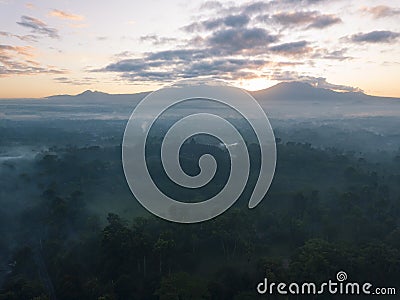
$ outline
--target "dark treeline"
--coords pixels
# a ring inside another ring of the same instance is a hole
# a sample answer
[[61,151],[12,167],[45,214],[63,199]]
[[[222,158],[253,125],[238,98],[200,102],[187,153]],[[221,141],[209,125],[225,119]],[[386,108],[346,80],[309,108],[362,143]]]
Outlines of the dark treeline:
[[[66,299],[104,300],[120,299],[259,299],[255,286],[265,277],[274,282],[334,281],[337,271],[346,271],[350,281],[369,282],[378,287],[399,287],[400,275],[400,152],[392,152],[379,162],[359,153],[341,151],[335,148],[321,149],[304,143],[282,142],[278,140],[278,160],[275,178],[266,199],[256,209],[248,210],[246,194],[224,214],[210,221],[190,225],[174,224],[152,216],[137,204],[125,183],[120,161],[120,146],[54,147],[41,152],[23,173],[11,161],[2,166],[18,175],[18,185],[30,187],[27,204],[15,214],[9,209],[0,209],[0,228],[3,235],[0,241],[1,277],[0,299]],[[201,146],[193,142],[186,145],[188,153],[194,153]],[[324,295],[317,299],[333,299],[331,295]],[[2,198],[13,196],[3,193]],[[303,299],[294,295],[291,299]]]

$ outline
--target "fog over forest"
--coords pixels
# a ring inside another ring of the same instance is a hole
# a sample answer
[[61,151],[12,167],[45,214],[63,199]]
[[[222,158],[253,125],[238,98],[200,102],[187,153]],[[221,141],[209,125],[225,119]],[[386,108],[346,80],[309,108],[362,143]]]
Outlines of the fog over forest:
[[[203,224],[186,225],[174,224],[154,217],[135,200],[124,178],[121,161],[121,143],[127,121],[134,108],[148,93],[117,95],[88,91],[75,96],[65,95],[53,96],[42,99],[0,99],[0,299],[257,299],[255,285],[266,276],[277,281],[328,280],[343,268],[353,280],[373,282],[377,286],[393,286],[399,289],[400,263],[400,99],[369,96],[359,92],[337,92],[297,82],[279,84],[271,88],[251,93],[267,114],[274,131],[278,153],[276,173],[270,190],[261,205],[252,211],[246,207],[258,170],[259,157],[258,145],[248,142],[252,169],[248,185],[237,203],[223,215]],[[201,201],[206,196],[215,194],[223,185],[229,172],[227,152],[217,141],[203,136],[197,136],[185,143],[181,150],[183,168],[189,175],[198,173],[198,158],[206,152],[216,156],[220,168],[213,185],[202,191],[177,190],[164,175],[158,154],[163,135],[155,132],[148,149],[148,164],[166,192],[188,202]],[[226,108],[202,107],[190,103],[178,109],[193,111],[207,109],[224,115]],[[158,123],[161,132],[170,126],[174,113]]]

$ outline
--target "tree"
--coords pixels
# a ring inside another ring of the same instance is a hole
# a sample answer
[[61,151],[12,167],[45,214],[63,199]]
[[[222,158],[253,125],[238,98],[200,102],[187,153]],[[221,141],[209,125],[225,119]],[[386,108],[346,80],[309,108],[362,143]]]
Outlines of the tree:
[[160,287],[157,290],[155,294],[159,297],[160,300],[200,300],[209,299],[209,294],[207,288],[207,283],[203,280],[194,276],[192,276],[184,272],[175,273],[161,279]]
[[[173,250],[174,250],[175,246],[175,242],[173,239],[169,238],[167,234],[162,234],[159,238],[154,245],[154,251],[158,254],[159,258],[159,271],[161,275],[162,273],[162,269],[164,257],[166,259],[170,259]],[[171,271],[171,267],[169,264],[169,272]]]

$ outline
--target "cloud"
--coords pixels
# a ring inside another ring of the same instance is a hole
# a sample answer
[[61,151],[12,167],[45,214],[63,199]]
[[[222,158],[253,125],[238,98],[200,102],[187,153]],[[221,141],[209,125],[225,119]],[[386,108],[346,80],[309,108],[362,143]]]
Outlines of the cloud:
[[242,27],[248,24],[250,20],[250,19],[247,15],[243,14],[241,15],[230,15],[224,18],[223,21],[224,24],[229,27]]
[[283,55],[298,55],[310,52],[312,51],[312,48],[308,46],[310,44],[306,41],[304,40],[302,41],[285,43],[273,46],[269,48],[269,50],[275,53]]
[[148,60],[142,59],[125,59],[108,65],[103,69],[100,70],[102,71],[119,72],[131,72],[147,70],[154,67],[158,67],[163,65],[162,61],[153,60],[152,62],[150,58],[146,59]]
[[314,77],[309,76],[301,78],[301,81],[308,83],[318,88],[330,89],[333,90],[343,92],[363,92],[363,90],[357,87],[355,87],[344,85],[340,85],[334,84],[327,82],[326,78],[320,77]]
[[224,50],[228,53],[232,54],[244,50],[249,50],[249,52],[257,52],[260,48],[266,50],[269,44],[273,43],[279,40],[276,35],[271,34],[265,29],[255,27],[257,28],[230,29],[227,29],[214,32],[206,41],[207,44],[217,49]]
[[73,85],[90,85],[98,82],[98,80],[96,78],[92,77],[85,77],[77,79],[76,78],[62,77],[55,77],[57,78],[53,78],[53,80],[59,83]]
[[55,66],[42,65],[38,62],[34,61],[34,48],[29,46],[14,46],[1,44],[0,47],[0,77],[23,75],[50,74],[61,74],[65,73],[65,70],[60,70],[54,67]]
[[340,85],[334,84],[327,82],[326,78],[322,77],[315,77],[306,75],[302,75],[292,71],[283,71],[285,72],[274,71],[270,77],[271,80],[290,82],[294,82],[292,81],[307,83],[317,88],[329,89],[341,92],[363,92],[361,88],[344,85]]
[[277,1],[275,0],[276,3],[282,3],[288,5],[297,5],[301,6],[308,5],[312,5],[321,4],[325,2],[331,2],[334,0],[283,0]]
[[240,5],[233,5],[234,1],[227,2],[215,1],[208,1],[204,4],[200,6],[200,10],[205,10],[217,12],[219,15],[224,14],[240,13],[244,13],[248,15],[255,15],[262,14],[269,11],[276,10],[282,10],[280,11],[296,8],[300,9],[306,7],[315,6],[321,4],[334,1],[335,0],[272,0],[270,1],[250,1]]
[[190,33],[198,31],[209,31],[217,29],[221,27],[241,28],[245,26],[250,22],[250,17],[245,14],[238,14],[234,15],[228,15],[224,17],[218,18],[213,18],[209,19],[199,22],[195,22],[183,27],[183,30]]
[[[199,20],[181,28],[185,31],[187,38],[183,39],[178,39],[154,35],[147,35],[140,37],[140,42],[148,42],[154,45],[175,45],[166,50],[143,53],[134,53],[127,51],[114,56],[113,61],[104,66],[91,69],[92,72],[112,72],[117,74],[123,79],[133,82],[144,82],[169,81],[183,78],[200,77],[216,77],[231,80],[266,77],[272,69],[290,68],[302,64],[312,65],[314,58],[338,60],[351,59],[346,53],[347,49],[331,50],[321,50],[309,41],[305,40],[284,43],[280,42],[282,35],[282,28],[290,26],[301,30],[314,28],[323,29],[343,21],[333,14],[323,14],[316,10],[292,12],[281,8],[291,3],[290,10],[299,3],[312,5],[325,3],[325,0],[310,0],[298,1],[284,0],[274,1],[254,1],[239,5],[235,5],[230,2],[208,1],[201,5]],[[281,56],[292,58],[298,57],[301,61],[289,62],[274,62],[270,59]],[[267,16],[268,26],[259,21],[261,16]],[[274,14],[274,11],[282,11]]]
[[341,48],[343,49],[335,50],[321,49],[317,49],[312,57],[313,58],[327,59],[334,60],[338,60],[340,61],[353,59],[354,58],[348,55],[347,56],[348,49],[346,48]]
[[[278,64],[271,62],[269,56],[278,54],[291,57],[314,51],[307,41],[301,41],[276,45],[279,41],[280,35],[272,33],[266,29],[256,25],[254,21],[258,14],[271,4],[262,2],[255,2],[241,5],[230,11],[223,10],[223,5],[218,5],[214,3],[207,3],[207,10],[218,10],[217,16],[207,13],[207,17],[186,26],[182,30],[194,34],[186,40],[180,40],[181,44],[178,48],[137,54],[130,52],[125,52],[113,57],[115,61],[100,68],[90,70],[94,72],[111,72],[119,74],[121,78],[134,82],[138,81],[147,82],[176,80],[180,78],[205,77],[214,77],[231,80],[265,77],[265,70],[267,66],[275,68]],[[175,42],[179,40],[151,35],[140,37],[141,42],[150,42],[154,44]],[[293,66],[293,64],[286,63],[280,63],[281,66]]]
[[113,54],[113,59],[123,59],[134,56],[134,53],[130,51],[124,51],[119,53],[118,53],[114,55]]
[[242,11],[247,14],[257,14],[266,10],[270,7],[270,4],[262,1],[256,1],[258,2],[248,3],[244,4],[241,8]]
[[362,12],[366,14],[370,14],[374,19],[389,17],[400,15],[400,9],[387,6],[383,5],[378,5],[380,6],[368,7],[363,7],[361,10]]
[[315,15],[315,12],[283,12],[273,15],[272,18],[276,21],[284,25],[293,25],[306,24],[311,22]]
[[349,40],[355,43],[390,43],[395,41],[400,37],[400,33],[391,31],[385,31],[374,31],[367,33],[358,33],[351,36],[347,38]]
[[27,42],[37,42],[37,37],[33,35],[19,35],[13,34],[9,32],[0,31],[0,36],[14,38],[16,38],[22,41]]
[[148,81],[152,82],[157,81],[161,81],[166,82],[175,80],[176,78],[171,72],[161,71],[149,71],[143,70],[139,72],[125,72],[120,76],[124,79],[131,81],[140,81],[144,82]]
[[316,17],[312,23],[307,27],[310,28],[315,28],[322,29],[333,25],[336,24],[342,23],[342,21],[340,18],[333,15],[322,15],[317,17]]
[[210,54],[211,53],[207,53],[209,49],[178,49],[174,50],[166,50],[157,52],[147,53],[147,60],[150,61],[188,61],[198,59],[202,59],[207,58]]
[[41,35],[45,35],[49,37],[54,39],[58,39],[59,35],[57,29],[49,27],[43,22],[41,20],[28,16],[22,16],[20,22],[17,22],[17,24],[27,28],[31,29],[31,32],[34,33]]
[[222,8],[222,4],[218,1],[207,1],[201,5],[200,9],[212,10]]
[[[206,20],[192,23],[182,28],[188,32],[194,32],[204,30],[213,30],[223,26],[242,27],[248,25],[253,20],[260,22],[269,22],[273,21],[282,25],[287,26],[303,25],[307,27],[303,29],[310,29],[314,28],[321,29],[343,22],[338,16],[331,14],[322,14],[318,11],[301,11],[302,8],[325,3],[329,0],[274,0],[270,1],[253,1],[240,5],[233,5],[227,6],[225,3],[214,1],[200,7],[203,9],[211,10],[218,15],[218,18],[210,18],[210,12],[207,11]],[[238,20],[229,25],[229,18]],[[273,15],[269,13],[275,11],[281,11]],[[223,18],[219,16],[225,15]],[[295,9],[295,11],[289,11]]]
[[19,55],[21,55],[27,57],[33,57],[33,47],[27,46],[16,46],[6,45],[2,44],[1,46],[0,44],[0,53],[3,57],[4,54],[5,56],[7,52],[14,52]]
[[145,36],[141,36],[140,39],[141,42],[150,42],[154,45],[160,45],[167,44],[172,42],[176,42],[178,40],[175,38],[160,37],[156,35],[147,35]]
[[203,77],[216,76],[221,79],[233,79],[255,77],[254,71],[260,69],[270,62],[263,59],[228,58],[216,56],[215,50],[209,48],[205,49],[193,49],[171,50],[148,53],[142,58],[123,59],[119,61],[112,63],[101,69],[91,70],[94,72],[114,72],[121,73],[122,78],[133,81],[137,80],[144,81],[163,81],[174,80],[178,78],[189,78],[201,76]]
[[75,21],[80,21],[84,19],[84,16],[79,15],[75,14],[68,13],[64,11],[55,9],[53,9],[49,14],[50,16],[59,18],[60,19],[70,20]]
[[[294,12],[284,12],[272,15],[271,19],[283,25],[288,26],[307,25],[307,29],[314,28],[321,29],[343,22],[340,18],[334,15],[330,14],[321,14],[317,11],[298,11]],[[264,17],[260,16],[259,19],[262,20],[269,20],[269,17],[264,16]]]
[[255,74],[252,72],[257,69],[261,68],[269,62],[261,59],[247,60],[249,59],[215,59],[213,60],[207,60],[199,62],[195,62],[186,67],[185,70],[186,77],[208,76],[212,75],[216,75],[220,78],[224,76],[230,79],[234,79],[243,78],[244,71],[247,77],[250,74]]

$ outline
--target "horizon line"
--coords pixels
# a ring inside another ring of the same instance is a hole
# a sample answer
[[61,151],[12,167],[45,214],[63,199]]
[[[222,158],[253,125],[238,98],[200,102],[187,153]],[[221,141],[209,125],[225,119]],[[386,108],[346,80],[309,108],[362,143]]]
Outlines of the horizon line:
[[[252,90],[238,87],[250,93],[255,93],[269,89],[277,86],[281,84],[300,83],[307,85],[313,88],[318,89],[327,90],[343,94],[352,93],[356,94],[359,93],[368,96],[383,98],[400,98],[400,96],[383,96],[375,94],[370,94],[364,93],[366,92],[362,90],[356,91],[349,91],[331,88],[323,87],[316,86],[307,82],[301,81],[281,81],[271,86],[264,88],[256,90]],[[56,94],[40,97],[1,97],[0,95],[0,100],[11,100],[38,99],[46,99],[52,97],[59,97],[66,96],[75,97],[83,94],[87,92],[96,93],[100,93],[109,95],[113,96],[114,95],[133,95],[143,93],[150,93],[158,89],[149,90],[145,90],[136,92],[128,93],[111,93],[99,90],[93,89],[86,89],[79,93],[75,94]]]

